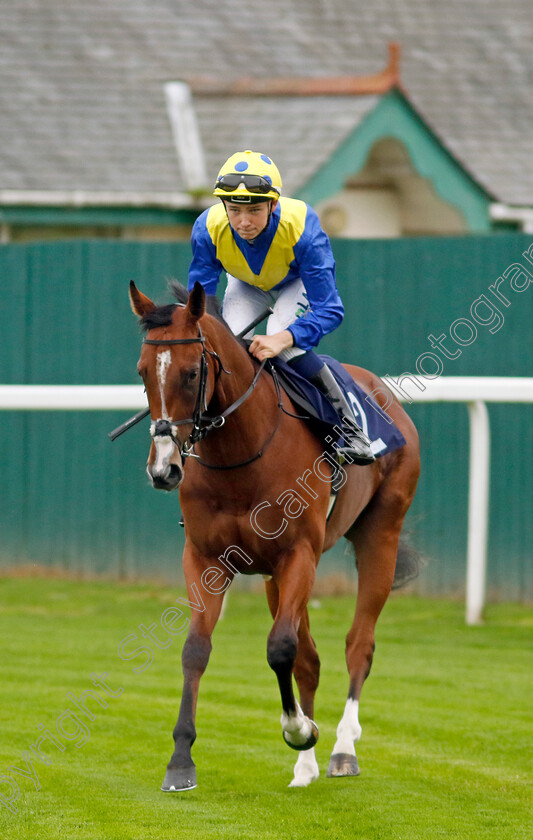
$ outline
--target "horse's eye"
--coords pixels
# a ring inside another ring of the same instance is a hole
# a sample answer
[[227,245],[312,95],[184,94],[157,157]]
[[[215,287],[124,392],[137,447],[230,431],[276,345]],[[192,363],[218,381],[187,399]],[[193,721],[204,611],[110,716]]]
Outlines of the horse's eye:
[[197,377],[198,375],[198,371],[194,370],[195,371],[190,371],[187,376],[187,382],[190,383],[194,381]]

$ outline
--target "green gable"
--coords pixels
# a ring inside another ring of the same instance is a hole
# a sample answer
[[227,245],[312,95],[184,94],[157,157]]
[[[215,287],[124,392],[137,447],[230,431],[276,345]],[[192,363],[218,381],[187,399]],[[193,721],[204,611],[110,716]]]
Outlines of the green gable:
[[429,180],[442,200],[456,207],[464,217],[470,232],[490,232],[489,204],[496,199],[477,182],[447,149],[405,96],[397,89],[383,96],[376,107],[369,113],[336,150],[334,154],[319,170],[312,179],[297,192],[297,197],[313,205],[342,190],[346,180],[363,168],[372,148],[376,142],[385,138],[393,138],[401,142],[409,154],[413,165],[420,176]]

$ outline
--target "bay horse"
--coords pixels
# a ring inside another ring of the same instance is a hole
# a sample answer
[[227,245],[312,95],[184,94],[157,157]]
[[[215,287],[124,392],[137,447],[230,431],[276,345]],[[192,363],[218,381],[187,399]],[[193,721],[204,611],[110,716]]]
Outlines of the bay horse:
[[[403,520],[413,498],[419,473],[418,435],[412,422],[395,399],[386,411],[404,435],[406,445],[366,466],[347,466],[331,516],[327,518],[331,478],[341,474],[334,459],[324,453],[324,446],[299,415],[293,404],[235,336],[207,300],[198,282],[190,294],[175,282],[172,287],[178,303],[158,306],[130,283],[130,304],[146,332],[137,369],[146,387],[151,417],[151,443],[146,469],[155,489],[178,489],[185,528],[183,566],[192,613],[188,634],[182,651],[183,687],[179,716],[173,733],[175,746],[163,783],[163,791],[181,791],[196,787],[196,770],[190,751],[196,737],[195,716],[200,679],[209,661],[212,634],[219,617],[226,589],[237,574],[263,574],[273,623],[267,645],[267,660],[279,681],[282,735],[287,744],[299,752],[290,786],[307,786],[320,775],[313,747],[319,737],[312,710],[319,679],[319,657],[311,634],[307,608],[320,556],[344,536],[355,546],[358,586],[355,616],[346,638],[346,659],[349,676],[348,698],[338,727],[327,776],[351,776],[360,773],[354,748],[361,735],[358,713],[360,694],[373,660],[375,625],[406,555],[398,549]],[[366,391],[383,394],[375,399],[382,405],[386,404],[381,380],[367,370],[349,365],[345,368]],[[292,674],[299,689],[300,703],[294,698]]]

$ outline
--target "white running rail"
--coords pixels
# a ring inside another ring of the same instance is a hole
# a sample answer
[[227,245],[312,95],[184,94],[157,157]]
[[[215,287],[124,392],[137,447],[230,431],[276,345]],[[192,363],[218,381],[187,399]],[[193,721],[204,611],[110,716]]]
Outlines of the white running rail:
[[[470,625],[482,623],[485,595],[490,475],[490,430],[486,402],[515,403],[533,403],[533,378],[511,377],[440,377],[433,380],[425,380],[425,390],[410,386],[407,399],[402,397],[396,386],[393,391],[405,402],[464,402],[468,405],[470,428],[469,503],[466,586],[466,622]],[[0,410],[68,411],[91,410],[139,410],[146,407],[146,399],[142,385],[0,385]],[[392,377],[386,378],[390,385],[398,380]]]

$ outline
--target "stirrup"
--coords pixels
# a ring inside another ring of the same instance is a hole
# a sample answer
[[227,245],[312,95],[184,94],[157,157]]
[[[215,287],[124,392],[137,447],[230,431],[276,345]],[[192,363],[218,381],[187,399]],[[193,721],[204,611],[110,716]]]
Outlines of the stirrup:
[[371,443],[363,431],[352,418],[343,415],[340,430],[342,433],[344,444],[335,448],[338,455],[348,461],[361,465],[365,465],[375,462],[375,457],[371,448]]
[[376,459],[371,450],[370,442],[357,423],[351,407],[341,389],[328,365],[324,364],[320,371],[310,380],[328,398],[341,420],[340,428],[334,427],[344,439],[344,445],[334,447],[338,454],[349,462],[363,465],[371,463]]
[[354,463],[361,466],[368,465],[375,462],[375,457],[371,450],[364,452],[349,445],[335,447],[336,454],[340,465],[343,465],[347,460],[349,464]]

